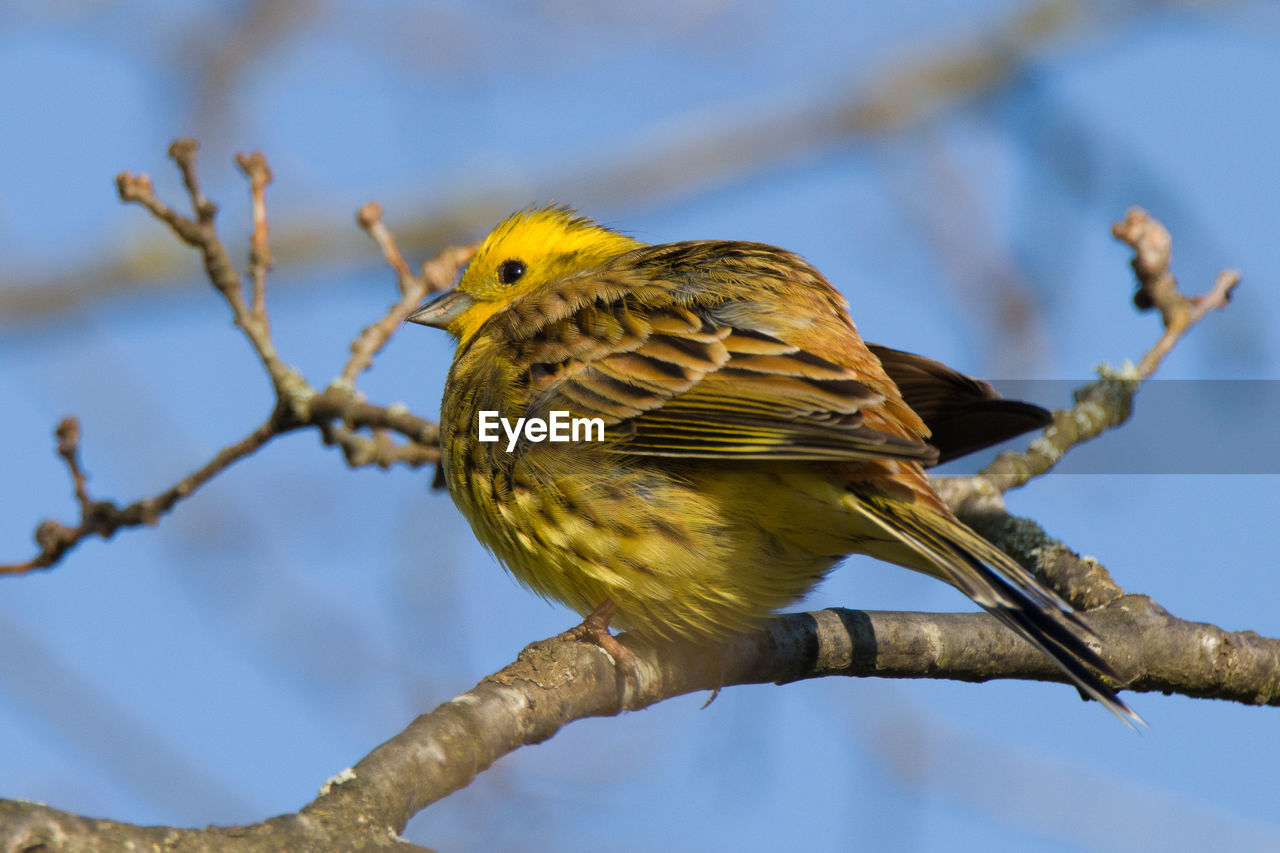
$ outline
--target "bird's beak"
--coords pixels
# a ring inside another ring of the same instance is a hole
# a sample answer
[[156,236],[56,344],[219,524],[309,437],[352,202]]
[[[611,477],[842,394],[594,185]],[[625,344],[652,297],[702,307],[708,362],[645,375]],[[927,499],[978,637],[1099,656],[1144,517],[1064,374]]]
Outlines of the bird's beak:
[[450,323],[476,304],[474,298],[464,292],[454,289],[439,294],[430,299],[417,310],[406,318],[407,322],[443,329],[447,329]]

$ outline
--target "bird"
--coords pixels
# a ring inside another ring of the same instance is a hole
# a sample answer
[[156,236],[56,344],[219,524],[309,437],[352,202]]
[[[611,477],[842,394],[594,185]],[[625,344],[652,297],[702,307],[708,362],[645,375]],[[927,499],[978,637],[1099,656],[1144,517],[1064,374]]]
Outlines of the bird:
[[[442,401],[439,429],[443,483],[478,539],[523,585],[584,615],[583,624],[562,636],[596,642],[621,664],[635,661],[609,630],[611,626],[655,638],[681,638],[708,644],[750,629],[807,593],[848,554],[863,553],[948,582],[1054,660],[1082,693],[1130,723],[1143,721],[1109,686],[1121,680],[1091,644],[1099,639],[1066,602],[1010,557],[957,519],[930,484],[925,468],[1045,425],[1051,415],[1036,405],[1000,398],[989,385],[922,356],[862,341],[845,299],[816,269],[794,252],[760,243],[716,239],[649,245],[562,206],[528,207],[504,219],[484,239],[452,289],[432,297],[407,320],[447,331],[457,342]],[[547,422],[558,414],[589,425],[576,441],[547,441]]]

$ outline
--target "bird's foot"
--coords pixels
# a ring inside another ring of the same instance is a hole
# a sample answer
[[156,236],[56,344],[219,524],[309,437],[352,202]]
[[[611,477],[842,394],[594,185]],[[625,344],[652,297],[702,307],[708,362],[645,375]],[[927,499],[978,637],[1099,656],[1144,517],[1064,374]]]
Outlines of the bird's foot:
[[588,642],[596,645],[612,657],[619,672],[633,685],[638,685],[638,666],[634,654],[619,642],[609,629],[609,623],[617,609],[617,604],[610,599],[606,599],[585,618],[581,624],[558,635],[552,639],[573,642]]

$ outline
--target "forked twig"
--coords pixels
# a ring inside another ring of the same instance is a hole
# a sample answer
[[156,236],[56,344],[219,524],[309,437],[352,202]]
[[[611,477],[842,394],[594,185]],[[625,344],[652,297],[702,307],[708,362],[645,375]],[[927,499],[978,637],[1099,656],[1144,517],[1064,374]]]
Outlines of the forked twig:
[[205,465],[159,494],[123,506],[90,497],[79,454],[80,425],[74,417],[65,418],[57,427],[58,449],[71,474],[81,518],[74,526],[50,519],[39,524],[35,536],[40,551],[28,561],[0,566],[0,574],[14,574],[52,567],[82,540],[91,535],[107,538],[124,528],[153,523],[209,480],[280,435],[310,426],[317,429],[325,443],[339,447],[350,466],[427,466],[439,461],[436,424],[409,412],[403,405],[378,406],[365,401],[354,387],[358,377],[427,294],[448,286],[459,268],[468,261],[475,248],[449,248],[424,264],[421,273],[414,276],[381,219],[381,208],[372,202],[361,209],[359,220],[383,250],[384,256],[396,271],[400,298],[384,316],[361,332],[351,345],[352,355],[338,379],[320,392],[279,358],[272,339],[266,304],[266,278],[272,264],[265,192],[273,177],[265,157],[259,152],[237,155],[236,162],[250,184],[253,225],[248,260],[250,299],[216,228],[217,206],[202,193],[196,163],[198,144],[186,138],[172,144],[169,153],[180,171],[193,215],[182,214],[158,197],[148,175],[123,172],[116,179],[121,200],[144,207],[184,243],[200,251],[208,280],[231,308],[236,326],[242,329],[271,380],[277,398],[267,419],[242,439],[222,449]]

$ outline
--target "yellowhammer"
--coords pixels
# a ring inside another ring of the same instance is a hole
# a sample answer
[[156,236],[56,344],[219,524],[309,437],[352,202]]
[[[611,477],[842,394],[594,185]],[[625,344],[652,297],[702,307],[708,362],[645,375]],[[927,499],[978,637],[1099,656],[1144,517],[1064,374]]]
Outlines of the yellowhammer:
[[[644,634],[712,640],[750,627],[807,592],[845,555],[863,552],[950,582],[1052,658],[1084,692],[1124,718],[1139,719],[1099,676],[1116,676],[1086,641],[1094,636],[1062,600],[1006,555],[956,519],[930,486],[922,468],[1041,426],[1048,414],[1036,406],[999,399],[990,387],[926,358],[862,342],[838,292],[801,257],[770,245],[706,240],[651,246],[602,227],[562,207],[516,213],[494,228],[463,273],[457,288],[432,299],[409,319],[447,330],[459,341],[440,412],[442,470],[450,493],[480,539],[525,585],[588,616],[579,633],[626,657],[608,631],[609,622]],[[577,441],[549,441],[547,428],[523,429],[518,424],[560,418],[600,419],[602,437],[585,422]]]

